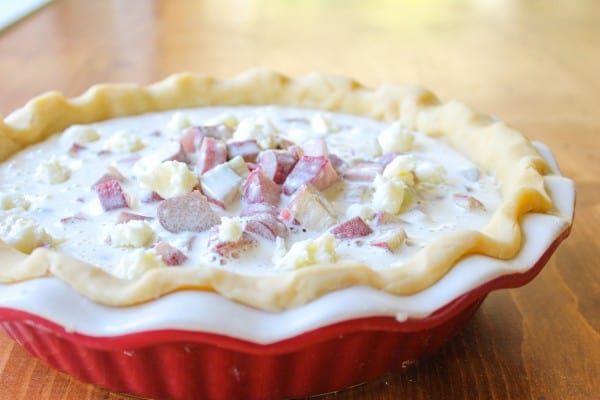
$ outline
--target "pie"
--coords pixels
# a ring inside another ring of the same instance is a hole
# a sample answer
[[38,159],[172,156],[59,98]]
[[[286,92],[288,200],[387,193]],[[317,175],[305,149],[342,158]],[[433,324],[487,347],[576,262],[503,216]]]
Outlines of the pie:
[[352,286],[365,285],[396,295],[416,294],[437,282],[462,258],[475,253],[506,261],[517,254],[523,243],[521,217],[528,213],[552,213],[554,208],[543,179],[552,170],[525,136],[492,117],[480,114],[457,102],[442,103],[429,91],[416,87],[387,85],[371,90],[349,79],[316,74],[296,81],[271,71],[253,70],[227,81],[196,74],[179,74],[147,87],[131,85],[98,85],[71,101],[56,93],[42,95],[0,122],[0,283],[9,283],[49,276],[57,277],[88,298],[110,306],[126,306],[150,301],[170,292],[187,289],[213,291],[241,303],[272,312],[303,305],[327,293]]

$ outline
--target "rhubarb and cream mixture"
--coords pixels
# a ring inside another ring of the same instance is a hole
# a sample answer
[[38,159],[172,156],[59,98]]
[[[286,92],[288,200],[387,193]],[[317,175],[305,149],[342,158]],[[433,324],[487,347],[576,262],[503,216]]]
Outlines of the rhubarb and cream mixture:
[[40,246],[50,247],[102,268],[115,276],[133,280],[149,269],[214,266],[252,275],[272,274],[346,260],[357,260],[376,269],[406,260],[441,235],[460,229],[482,229],[501,202],[497,181],[440,139],[408,130],[401,121],[386,123],[363,117],[277,106],[255,107],[211,107],[147,114],[75,126],[12,157],[0,166],[0,239],[27,253]]

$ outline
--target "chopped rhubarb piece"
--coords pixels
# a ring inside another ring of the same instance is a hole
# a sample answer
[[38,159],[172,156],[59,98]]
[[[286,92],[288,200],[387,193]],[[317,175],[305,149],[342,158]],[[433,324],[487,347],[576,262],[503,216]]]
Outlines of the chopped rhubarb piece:
[[399,227],[393,229],[385,230],[376,232],[374,238],[368,242],[373,246],[382,248],[392,253],[396,252],[398,249],[406,239],[406,235],[405,230]]
[[323,156],[328,157],[328,151],[327,144],[324,138],[314,138],[310,139],[302,144],[302,148],[304,155],[309,156],[315,156],[313,157]]
[[198,149],[203,138],[204,137],[196,127],[193,127],[186,130],[183,134],[180,139],[180,144],[183,149],[188,153],[194,153]]
[[280,187],[272,180],[265,176],[260,169],[253,170],[244,183],[242,191],[242,198],[245,204],[258,203],[268,203],[276,206],[280,200]]
[[146,194],[141,200],[142,203],[151,203],[164,200],[159,194],[153,191]]
[[116,167],[109,165],[107,168],[107,172],[91,186],[94,187],[99,184],[102,183],[112,180],[115,180],[122,183],[128,181],[125,177]]
[[118,160],[118,163],[127,167],[131,167],[132,166],[138,161],[142,158],[141,157],[139,154],[136,154],[131,156],[123,158]]
[[163,161],[176,161],[181,162],[186,164],[190,164],[192,162],[191,161],[188,155],[181,144],[180,145],[179,150],[174,154],[165,160]]
[[426,223],[432,221],[432,217],[427,208],[420,204],[418,204],[410,208],[402,214],[404,218],[403,222],[409,221],[414,222],[421,222]]
[[68,224],[80,221],[86,220],[85,216],[83,214],[79,213],[75,214],[75,215],[67,217],[60,219],[60,222],[64,224]]
[[71,156],[75,156],[77,155],[82,151],[86,149],[86,147],[81,145],[77,143],[73,143],[68,152],[69,155]]
[[219,228],[215,227],[209,231],[208,244],[208,248],[213,252],[224,257],[231,257],[235,258],[239,256],[239,253],[253,246],[256,241],[251,236],[244,232],[239,240],[231,242],[221,240],[219,236]]
[[402,220],[396,216],[387,212],[383,211],[381,211],[377,213],[373,219],[373,223],[378,226],[380,225],[384,225],[395,224],[402,222]]
[[289,147],[288,146],[287,151],[290,152],[295,157],[296,161],[300,159],[304,155],[304,151],[303,150],[300,146],[296,145],[293,145]]
[[226,208],[226,206],[224,202],[211,197],[205,194],[205,195],[207,198],[208,202],[218,207],[223,210],[227,209]]
[[306,118],[300,117],[289,117],[283,119],[285,122],[290,123],[304,124],[306,125],[310,123],[310,120]]
[[128,203],[125,195],[119,182],[115,179],[111,179],[97,184],[94,187],[104,211],[108,211],[121,208],[129,208]]
[[343,175],[344,179],[351,181],[368,182],[372,182],[377,174],[383,172],[383,168],[380,164],[373,162],[364,162],[347,168]]
[[191,251],[195,248],[194,247],[197,237],[198,236],[194,235],[189,238],[186,243],[186,247],[185,247],[187,251]]
[[249,163],[245,162],[241,156],[236,156],[225,163],[225,165],[232,169],[236,174],[243,178],[247,177],[250,172],[248,165]]
[[289,225],[297,225],[301,224],[299,222],[294,216],[290,210],[286,208],[281,211],[279,216],[281,219],[283,221]]
[[337,155],[332,153],[333,154],[329,154],[329,158],[332,165],[336,170],[340,170],[340,168],[344,167],[347,163],[342,158]]
[[154,247],[157,253],[162,259],[165,264],[169,266],[178,266],[184,263],[187,259],[186,255],[178,249],[165,242],[159,242]]
[[210,206],[206,197],[198,191],[193,192],[178,196],[162,201],[158,208],[157,213],[159,222],[163,228],[170,232],[176,233],[186,231],[194,231],[199,232],[204,231],[218,224],[220,220]]
[[193,153],[200,147],[201,143],[205,137],[211,137],[217,139],[226,139],[231,133],[230,128],[223,124],[213,126],[196,126],[188,128],[183,134],[180,139],[180,143],[184,151],[188,153]]
[[235,200],[239,192],[243,178],[241,177],[226,164],[221,164],[202,175],[200,179],[202,191],[206,196],[219,202],[225,207]]
[[198,159],[196,167],[196,171],[201,174],[227,161],[227,149],[225,143],[217,139],[210,137],[205,137],[202,141],[198,154]]
[[278,149],[283,149],[288,150],[291,146],[295,146],[295,142],[292,141],[288,139],[280,137],[279,136],[276,140]]
[[286,150],[266,150],[259,153],[256,162],[265,175],[276,183],[279,184],[283,183],[298,161],[298,158],[293,153]]
[[111,165],[110,165],[108,166],[107,167],[107,173],[110,175],[115,177],[114,179],[118,180],[119,182],[123,182],[127,181],[127,178],[115,167]]
[[245,231],[258,236],[265,238],[269,240],[274,240],[277,236],[267,225],[260,221],[252,219],[247,221],[245,227]]
[[275,240],[276,237],[286,237],[288,233],[288,228],[284,223],[275,216],[268,213],[258,213],[246,220],[245,230],[252,233],[270,240]]
[[331,233],[338,239],[349,239],[366,236],[372,233],[373,231],[361,218],[357,216],[340,224],[336,226],[331,229]]
[[258,214],[266,213],[277,217],[278,213],[277,207],[271,204],[267,203],[246,203],[243,208],[240,214],[241,217],[249,217]]
[[383,155],[376,160],[376,162],[382,166],[384,168],[393,161],[396,157],[400,155],[399,153],[390,152]]
[[467,210],[471,211],[480,210],[485,211],[486,207],[479,200],[472,196],[464,194],[454,194],[453,198],[456,205]]
[[318,157],[303,156],[296,164],[286,179],[283,185],[283,193],[289,195],[293,193],[304,184],[310,183],[318,190],[324,190],[338,180],[338,175],[328,158],[322,156]]
[[246,162],[254,162],[256,159],[260,151],[260,148],[255,140],[246,140],[244,141],[240,141],[232,142],[227,144],[227,149],[230,159],[240,155]]
[[295,220],[301,225],[311,230],[320,231],[326,230],[336,222],[334,217],[335,213],[332,206],[326,198],[322,196],[318,190],[309,184],[302,187],[297,191],[285,210],[281,213],[282,219],[288,221]]
[[116,223],[119,224],[126,223],[132,220],[151,220],[154,218],[147,216],[145,216],[129,212],[123,211],[118,214]]

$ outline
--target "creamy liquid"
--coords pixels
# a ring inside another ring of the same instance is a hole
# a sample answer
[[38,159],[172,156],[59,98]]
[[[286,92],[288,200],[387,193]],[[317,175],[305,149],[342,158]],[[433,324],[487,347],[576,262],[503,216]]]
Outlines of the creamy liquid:
[[[273,241],[258,238],[256,245],[240,253],[238,258],[222,259],[207,249],[207,232],[170,233],[161,226],[156,217],[158,202],[143,203],[149,191],[141,187],[135,171],[149,164],[148,160],[164,160],[176,153],[179,147],[179,136],[168,132],[166,127],[175,112],[161,112],[105,121],[91,124],[101,136],[100,140],[84,144],[85,148],[77,154],[68,155],[72,143],[59,134],[16,155],[0,166],[0,193],[22,196],[31,203],[27,211],[17,207],[0,211],[0,223],[11,215],[26,216],[45,228],[55,240],[53,245],[57,250],[103,268],[111,274],[120,258],[132,249],[111,246],[106,243],[105,228],[114,224],[120,212],[126,211],[154,218],[149,223],[157,236],[155,242],[164,241],[181,250],[188,257],[182,267],[211,266],[230,269],[247,274],[272,274],[285,272],[274,267],[272,260],[275,245]],[[481,171],[478,180],[466,178],[464,172],[477,170],[475,165],[440,139],[414,132],[414,145],[411,153],[417,159],[442,165],[447,172],[442,183],[415,188],[414,195],[398,216],[407,235],[407,241],[394,253],[365,244],[369,237],[336,241],[337,260],[358,260],[374,268],[382,268],[409,258],[437,237],[458,229],[482,229],[502,200],[495,179]],[[335,128],[330,132],[318,133],[310,123],[311,119],[324,114],[316,111],[274,106],[258,107],[214,107],[180,110],[194,125],[209,125],[222,115],[234,115],[238,120],[258,118],[269,121],[281,136],[299,144],[314,137],[326,138],[329,151],[349,163],[367,160],[386,153],[378,149],[377,136],[389,124],[366,118],[334,113],[325,114]],[[130,208],[104,212],[92,186],[106,171],[108,164],[115,167],[128,179],[122,186],[129,199]],[[345,210],[349,206],[348,193],[363,192],[362,202],[369,203],[372,190],[372,182],[342,182],[323,192],[335,207],[338,224],[346,220]],[[70,178],[64,182],[51,185],[37,182],[34,177],[38,163],[53,157],[71,170]],[[128,154],[102,151],[105,140],[118,130],[125,130],[141,138],[145,148]],[[485,206],[485,210],[466,210],[456,205],[452,197],[454,193],[467,194],[477,199]],[[323,232],[306,231],[297,225],[285,240],[285,246],[288,250],[297,241],[320,236]],[[237,216],[241,208],[240,198],[225,209],[213,207],[218,216]],[[85,217],[66,224],[60,220],[77,215]],[[279,209],[283,209],[289,199],[283,196]]]

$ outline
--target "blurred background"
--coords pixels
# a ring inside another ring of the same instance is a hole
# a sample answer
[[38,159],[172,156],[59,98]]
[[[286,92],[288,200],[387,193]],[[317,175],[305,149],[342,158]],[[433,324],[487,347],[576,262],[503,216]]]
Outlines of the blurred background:
[[[36,94],[53,88],[74,96],[97,82],[150,82],[181,70],[200,71],[225,78],[255,66],[273,68],[295,77],[316,71],[352,76],[368,86],[385,82],[417,83],[432,89],[443,99],[458,98],[481,110],[491,111],[533,136],[540,129],[552,129],[557,136],[567,134],[574,124],[586,131],[599,104],[600,38],[600,2],[593,0],[564,1],[556,0],[370,0],[296,0],[144,1],[110,0],[104,1],[58,0],[49,7],[6,29],[0,36],[0,78],[2,82],[0,113],[4,115]],[[14,70],[29,79],[25,88],[18,79],[10,79]],[[531,116],[546,112],[544,120],[531,121]]]

